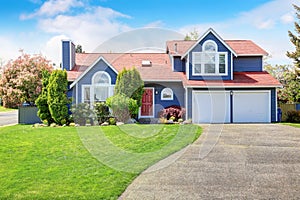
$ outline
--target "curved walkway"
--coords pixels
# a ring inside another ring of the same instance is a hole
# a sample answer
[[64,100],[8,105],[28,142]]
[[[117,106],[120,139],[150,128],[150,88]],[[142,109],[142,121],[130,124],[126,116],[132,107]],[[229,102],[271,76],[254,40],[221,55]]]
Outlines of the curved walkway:
[[[160,168],[161,163],[168,162],[169,158],[156,164],[138,176],[119,199],[232,199],[296,199],[300,197],[300,129],[298,128],[276,124],[228,124],[224,125],[204,125],[204,131],[201,137],[193,144],[186,148],[180,158],[173,162],[168,167]],[[219,136],[213,133],[214,126],[221,126],[222,131]],[[202,150],[210,149],[207,154],[203,156]],[[211,138],[210,135],[216,135]]]

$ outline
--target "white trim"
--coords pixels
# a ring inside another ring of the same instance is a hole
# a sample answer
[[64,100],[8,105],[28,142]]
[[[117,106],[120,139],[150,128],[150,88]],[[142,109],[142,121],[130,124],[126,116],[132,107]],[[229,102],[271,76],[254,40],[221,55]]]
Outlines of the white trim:
[[236,52],[226,44],[226,42],[211,28],[210,28],[200,37],[199,38],[195,44],[190,47],[182,56],[181,59],[182,59],[193,49],[198,45],[200,41],[204,39],[209,33],[212,33],[224,46],[228,49],[236,56],[237,56]]
[[151,79],[147,79],[149,80],[145,79],[142,81],[147,82],[182,82],[182,80],[165,80]]
[[189,72],[190,74],[189,67],[189,54],[187,55],[186,66],[186,72],[187,80],[189,80]]
[[265,55],[263,54],[237,54],[236,58],[237,57],[241,57],[248,56],[248,57],[255,56],[266,56],[270,54]]
[[76,91],[76,104],[78,104],[78,84],[76,84],[76,89],[75,87]]
[[233,74],[234,69],[233,68],[233,55],[231,52],[231,80],[233,80],[234,79]]
[[222,82],[220,82],[220,85],[213,86],[209,85],[203,86],[186,86],[184,87],[191,88],[209,88],[207,89],[212,88],[275,88],[282,87],[278,85],[278,86],[271,85],[259,86],[252,86],[254,85],[250,86],[226,86],[222,85],[221,86]]
[[189,114],[188,109],[189,111],[188,106],[188,88],[184,87],[185,91],[185,103],[186,115],[186,119],[184,120],[187,120],[189,115],[187,114]]
[[73,67],[71,66],[72,64],[72,43],[70,40],[69,45],[70,53],[69,58],[70,58],[69,62],[70,64],[69,68],[71,71]]
[[70,86],[70,88],[74,87],[74,84],[75,86],[78,82],[80,80],[93,68],[96,64],[102,60],[103,61],[117,74],[118,74],[117,70],[111,65],[110,65],[108,61],[101,56],[102,57],[100,57],[90,66],[73,82]]
[[[168,87],[164,88],[161,92],[161,100],[173,100],[174,98],[174,93],[172,89]],[[163,97],[164,92],[165,92],[168,91],[171,93],[171,97],[167,98]]]
[[84,98],[85,94],[84,91],[86,87],[89,87],[90,89],[90,104],[92,100],[91,99],[91,95],[92,97],[91,93],[91,89],[92,85],[83,84],[85,85],[81,85],[81,103],[84,103]]
[[174,67],[174,58],[171,54],[170,56],[171,60],[172,69],[173,73],[175,68]]
[[141,107],[139,108],[139,112],[138,117],[141,118],[154,118],[155,114],[154,111],[155,113],[155,95],[154,91],[155,93],[155,88],[153,87],[144,87],[144,89],[151,89],[153,90],[152,95],[153,97],[152,102],[153,100],[152,105],[153,115],[149,116],[141,116]]

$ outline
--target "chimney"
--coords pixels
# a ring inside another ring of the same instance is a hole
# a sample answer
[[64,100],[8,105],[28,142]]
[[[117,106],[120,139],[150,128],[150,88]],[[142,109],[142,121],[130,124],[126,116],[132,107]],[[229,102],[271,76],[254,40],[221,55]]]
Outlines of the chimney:
[[62,40],[62,69],[66,69],[64,70],[69,71],[75,66],[75,46],[71,40]]

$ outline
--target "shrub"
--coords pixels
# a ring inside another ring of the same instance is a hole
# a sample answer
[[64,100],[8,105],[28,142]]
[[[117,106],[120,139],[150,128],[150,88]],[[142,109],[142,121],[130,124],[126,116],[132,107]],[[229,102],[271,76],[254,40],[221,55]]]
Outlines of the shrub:
[[101,124],[109,119],[110,115],[110,113],[109,108],[107,104],[103,102],[97,102],[94,106],[94,110],[97,117],[97,120],[99,124]]
[[108,121],[109,123],[109,125],[116,125],[116,119],[112,117],[110,117]]
[[296,123],[300,123],[300,111],[287,111],[287,117],[286,121],[289,122]]
[[128,97],[123,94],[117,94],[107,99],[106,104],[112,109],[113,113],[113,114],[117,119],[118,121],[126,123],[131,117],[131,114],[137,114],[138,109],[138,105],[136,101],[137,100],[132,99]]
[[92,109],[91,110],[89,104],[83,103],[81,103],[73,106],[72,106],[71,110],[73,119],[75,123],[81,125],[81,126],[86,125],[86,123],[89,119],[92,122],[96,117],[96,116]]
[[68,87],[67,75],[66,71],[58,70],[54,70],[51,74],[47,88],[48,94],[47,99],[47,103],[49,106],[49,110],[51,114],[52,117],[56,123],[60,125],[64,124],[64,122],[68,122],[69,115],[68,110],[68,104],[71,102],[68,100],[67,93],[67,85]]
[[178,119],[183,118],[184,118],[185,113],[185,109],[180,107],[181,106],[177,106],[173,105],[174,106],[170,106],[164,109],[159,112],[159,117],[164,118],[168,119],[166,120],[172,119],[174,121],[178,121]]

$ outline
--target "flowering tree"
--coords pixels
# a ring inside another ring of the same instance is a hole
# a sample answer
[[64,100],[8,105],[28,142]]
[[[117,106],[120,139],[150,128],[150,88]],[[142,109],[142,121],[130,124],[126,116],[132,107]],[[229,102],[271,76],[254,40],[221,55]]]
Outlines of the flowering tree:
[[42,70],[51,71],[52,67],[49,62],[46,58],[40,55],[35,55],[23,54],[15,60],[10,61],[4,67],[2,75],[0,81],[0,96],[2,96],[3,104],[4,107],[15,108],[23,102],[33,103],[37,98],[41,91],[42,85]]

